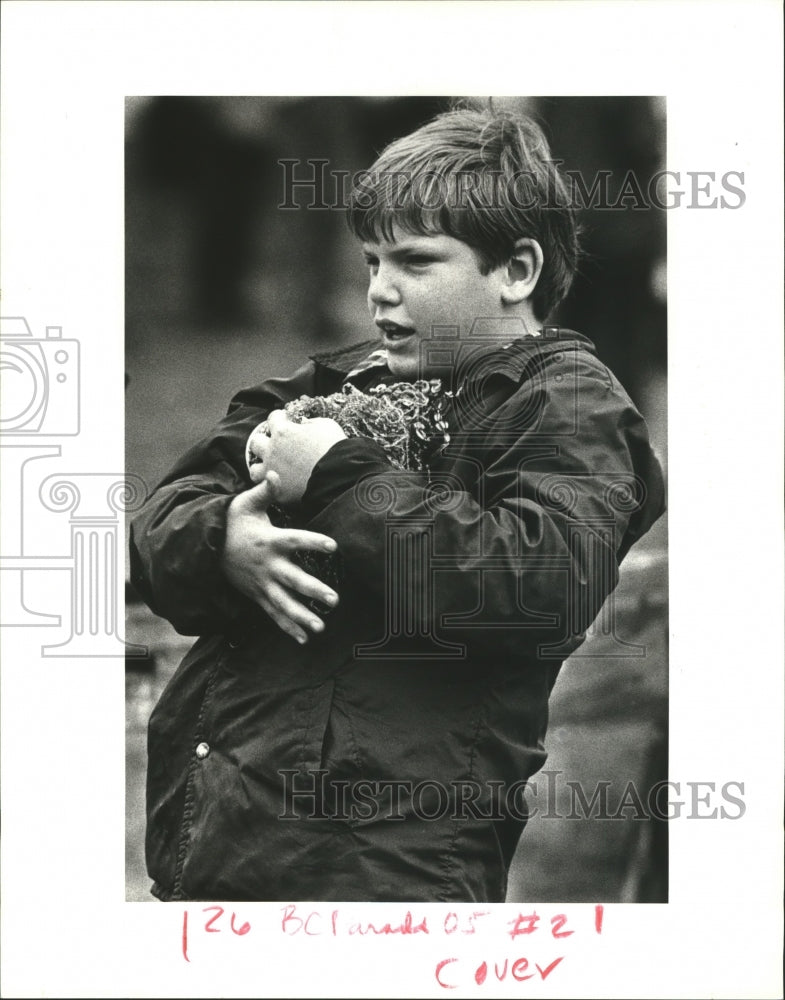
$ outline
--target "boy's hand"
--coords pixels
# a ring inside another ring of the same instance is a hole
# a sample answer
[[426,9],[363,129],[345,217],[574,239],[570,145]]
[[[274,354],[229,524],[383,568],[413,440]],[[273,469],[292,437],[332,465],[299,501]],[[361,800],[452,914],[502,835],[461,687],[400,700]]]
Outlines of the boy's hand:
[[255,449],[261,464],[256,470],[256,475],[268,479],[270,472],[278,475],[275,500],[284,506],[301,500],[307,486],[312,470],[321,457],[338,441],[345,439],[346,435],[337,422],[329,418],[313,418],[300,423],[293,422],[283,410],[275,410],[268,415],[267,422],[269,437],[255,440]]
[[303,530],[277,528],[272,524],[266,511],[271,502],[279,502],[278,489],[280,481],[275,472],[269,472],[266,481],[236,496],[228,507],[225,544],[222,560],[223,571],[231,584],[263,608],[283,631],[301,643],[307,642],[307,628],[316,633],[323,630],[324,622],[294,597],[294,593],[333,606],[338,602],[338,595],[316,578],[309,575],[292,561],[294,552],[303,549],[321,552],[334,552],[337,544],[327,536]]

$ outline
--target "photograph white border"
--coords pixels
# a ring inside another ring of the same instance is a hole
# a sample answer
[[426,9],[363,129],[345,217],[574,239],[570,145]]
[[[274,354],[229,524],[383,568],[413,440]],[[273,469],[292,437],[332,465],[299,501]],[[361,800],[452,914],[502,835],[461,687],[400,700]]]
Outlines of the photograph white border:
[[[81,344],[81,432],[57,439],[62,450],[53,472],[86,475],[123,473],[123,114],[126,95],[189,94],[648,94],[667,97],[669,170],[744,173],[745,204],[737,210],[672,210],[668,217],[670,655],[670,777],[676,781],[744,781],[745,816],[733,822],[677,820],[670,824],[670,902],[663,906],[607,906],[602,936],[593,932],[593,907],[564,904],[577,928],[562,968],[545,982],[501,983],[495,995],[678,997],[781,996],[782,892],[782,237],[782,11],[779,3],[409,3],[5,2],[2,44],[2,315],[25,317],[37,339],[52,325]],[[181,953],[182,907],[124,903],[124,661],[103,653],[63,660],[42,655],[45,628],[9,628],[2,635],[3,996],[440,996],[433,965],[460,947],[469,971],[482,961],[526,954],[503,933],[517,906],[494,909],[493,932],[471,939],[284,937],[275,903],[242,908],[254,929],[245,939],[223,933],[195,944],[188,963]],[[485,990],[466,972],[453,996],[481,996]],[[51,606],[63,605],[58,573],[52,573]],[[379,903],[350,909],[396,916]]]

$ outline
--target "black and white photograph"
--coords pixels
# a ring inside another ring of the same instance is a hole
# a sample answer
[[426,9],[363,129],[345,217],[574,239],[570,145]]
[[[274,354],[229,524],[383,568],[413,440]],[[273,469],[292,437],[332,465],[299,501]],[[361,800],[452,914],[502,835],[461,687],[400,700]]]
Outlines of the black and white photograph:
[[721,2],[278,2],[274,0],[4,0],[1,65],[0,562],[3,997],[291,997],[781,997],[783,846],[783,208],[782,7],[771,0]]
[[128,661],[129,899],[158,899],[667,902],[667,639],[665,198],[665,101],[661,98],[167,98],[129,99],[126,174],[126,471],[158,486],[130,524],[129,637],[150,655]]

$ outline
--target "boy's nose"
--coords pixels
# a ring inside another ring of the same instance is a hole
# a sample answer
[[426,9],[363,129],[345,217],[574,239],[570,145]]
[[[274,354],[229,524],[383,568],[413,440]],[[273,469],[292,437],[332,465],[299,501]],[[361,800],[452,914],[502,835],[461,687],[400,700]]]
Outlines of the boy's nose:
[[369,303],[374,305],[385,304],[398,304],[401,299],[400,293],[396,285],[387,271],[379,268],[376,273],[371,277],[369,285],[368,294]]

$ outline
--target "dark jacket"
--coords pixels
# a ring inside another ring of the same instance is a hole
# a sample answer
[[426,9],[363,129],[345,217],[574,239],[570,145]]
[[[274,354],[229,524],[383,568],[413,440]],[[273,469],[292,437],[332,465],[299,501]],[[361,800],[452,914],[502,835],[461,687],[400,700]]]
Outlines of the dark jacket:
[[[156,895],[163,899],[504,900],[508,868],[526,818],[521,784],[542,766],[550,691],[563,659],[577,647],[618,577],[618,563],[663,510],[663,483],[643,419],[585,338],[564,332],[477,351],[457,382],[450,417],[451,444],[428,474],[393,471],[379,445],[362,438],[340,441],[315,466],[298,514],[301,525],[336,538],[339,606],[326,617],[325,632],[301,648],[223,578],[220,567],[227,506],[234,495],[250,486],[244,463],[245,439],[268,411],[295,397],[335,392],[371,344],[311,360],[289,380],[270,380],[238,394],[216,432],[189,452],[154,493],[132,524],[131,579],[149,606],[183,633],[201,635],[168,685],[149,722],[147,862]],[[362,389],[379,377],[371,368],[356,379]]]

